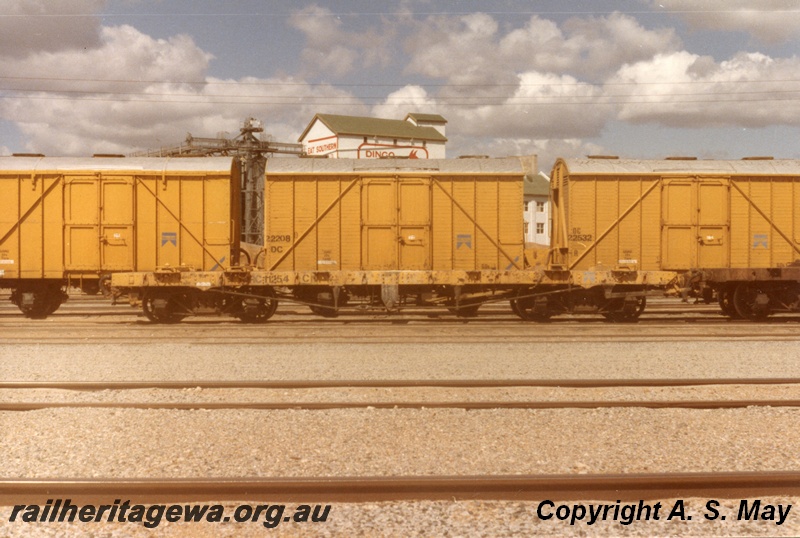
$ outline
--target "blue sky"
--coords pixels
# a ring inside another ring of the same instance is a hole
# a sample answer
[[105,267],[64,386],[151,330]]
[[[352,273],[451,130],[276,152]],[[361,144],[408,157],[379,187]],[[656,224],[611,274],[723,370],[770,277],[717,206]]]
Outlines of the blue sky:
[[245,117],[257,117],[276,141],[294,142],[316,112],[403,118],[407,112],[436,112],[448,118],[448,155],[537,153],[546,172],[556,157],[603,153],[636,158],[693,155],[703,158],[738,158],[757,154],[800,159],[800,0],[501,0],[294,1],[258,0],[3,0],[0,31],[0,153],[39,152],[51,155],[89,155],[100,152],[126,153],[181,142],[189,132],[198,137],[237,132]]

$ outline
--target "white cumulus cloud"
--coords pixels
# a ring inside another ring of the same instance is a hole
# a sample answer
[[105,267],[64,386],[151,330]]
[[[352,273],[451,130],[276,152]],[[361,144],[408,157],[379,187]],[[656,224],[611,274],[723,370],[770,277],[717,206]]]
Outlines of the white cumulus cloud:
[[795,0],[702,0],[652,0],[651,4],[655,10],[662,10],[676,13],[693,28],[702,30],[739,31],[746,32],[765,42],[776,42],[799,39],[800,35],[798,31],[800,24],[800,4]]
[[650,60],[624,66],[606,83],[606,93],[609,99],[620,103],[619,119],[636,123],[657,122],[668,126],[697,128],[715,126],[762,127],[769,125],[789,125],[800,126],[800,88],[795,81],[800,80],[800,57],[777,59],[758,53],[740,53],[725,61],[717,63],[712,58],[684,52],[659,55]]

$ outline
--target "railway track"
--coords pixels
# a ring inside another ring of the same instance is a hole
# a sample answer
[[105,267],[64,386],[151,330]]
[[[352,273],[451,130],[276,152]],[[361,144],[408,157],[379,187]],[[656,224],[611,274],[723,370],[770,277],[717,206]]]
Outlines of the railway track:
[[89,391],[145,389],[219,389],[242,388],[273,389],[350,388],[416,388],[420,387],[461,388],[550,387],[570,388],[681,387],[716,385],[800,385],[800,378],[724,378],[622,379],[565,379],[407,379],[385,380],[355,379],[347,380],[275,380],[253,381],[193,380],[181,381],[0,381],[0,389],[53,389]]
[[[380,400],[358,398],[352,395],[349,400],[315,401],[292,400],[288,401],[169,401],[148,401],[118,401],[112,393],[107,401],[24,401],[0,402],[0,411],[27,411],[58,408],[87,409],[110,409],[210,410],[231,409],[271,410],[376,409],[567,409],[639,408],[658,409],[732,409],[752,407],[800,407],[800,399],[786,398],[752,399],[700,399],[696,398],[670,399],[638,399],[630,397],[621,400],[583,399],[562,400],[520,399],[432,399],[416,400],[412,398]],[[202,390],[223,390],[242,389],[291,390],[314,389],[459,389],[472,390],[510,388],[569,388],[578,389],[623,388],[634,389],[741,386],[758,387],[800,385],[799,378],[730,379],[634,379],[603,380],[591,379],[561,380],[512,379],[474,380],[405,380],[251,381],[196,381],[78,382],[17,381],[0,382],[0,390],[12,390],[24,394],[26,390],[50,389],[86,392],[114,391],[118,393],[143,389],[156,389],[167,394],[171,391]]]
[[479,321],[466,323],[389,322],[377,320],[369,321],[281,322],[258,326],[199,321],[175,325],[155,325],[144,323],[98,323],[93,319],[87,319],[75,324],[62,324],[55,321],[11,323],[0,321],[5,344],[47,343],[51,344],[96,343],[141,344],[144,339],[149,344],[170,343],[215,345],[282,344],[292,343],[371,344],[404,344],[412,342],[439,344],[485,343],[489,344],[587,342],[659,342],[690,341],[697,342],[727,340],[748,341],[799,341],[800,336],[795,323],[738,324],[721,320],[717,323],[687,323],[619,325],[600,323],[567,323],[539,325],[515,321],[497,324],[484,324]]
[[744,499],[770,495],[790,496],[800,495],[800,472],[772,472],[611,474],[565,475],[518,475],[367,477],[304,477],[213,479],[0,479],[0,505],[9,505],[23,498],[30,503],[34,499],[69,497],[75,502],[97,499],[123,498],[139,502],[185,502],[242,500],[255,498],[299,502],[369,502],[413,500],[506,500],[529,501],[546,499],[554,501],[632,501],[691,497]]
[[350,402],[182,402],[24,402],[0,403],[0,411],[29,411],[60,408],[77,409],[139,409],[162,410],[222,410],[239,409],[262,410],[318,410],[341,409],[463,409],[467,410],[488,409],[598,409],[621,408],[674,409],[737,409],[755,407],[800,407],[800,400],[769,399],[771,400],[698,400],[578,401],[385,401]]

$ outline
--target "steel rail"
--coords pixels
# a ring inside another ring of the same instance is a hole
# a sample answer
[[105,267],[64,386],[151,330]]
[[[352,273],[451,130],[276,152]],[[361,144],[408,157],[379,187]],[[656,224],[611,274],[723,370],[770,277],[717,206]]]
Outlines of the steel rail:
[[34,502],[41,499],[69,498],[73,504],[81,500],[98,499],[107,504],[112,499],[157,502],[239,501],[253,499],[292,502],[361,502],[419,500],[452,500],[581,501],[585,500],[618,502],[694,497],[720,499],[743,499],[764,496],[800,496],[800,472],[796,471],[757,472],[543,475],[420,476],[395,477],[313,477],[158,479],[0,479],[0,506]]
[[643,408],[650,409],[739,409],[753,407],[769,407],[776,408],[793,407],[800,408],[800,400],[646,400],[612,401],[603,400],[515,401],[502,400],[494,401],[414,401],[326,402],[124,402],[0,402],[0,411],[31,411],[49,409],[135,409],[158,410],[320,410],[353,409],[456,409],[473,410],[506,409],[544,410],[567,409]]
[[[333,346],[359,345],[363,346],[376,345],[490,345],[513,344],[569,344],[582,343],[605,344],[644,344],[673,343],[679,338],[681,342],[702,343],[736,342],[797,343],[800,339],[800,332],[794,335],[778,334],[766,337],[763,332],[756,335],[741,334],[697,335],[662,334],[634,336],[572,336],[568,335],[540,337],[536,332],[526,335],[498,335],[486,337],[417,335],[415,340],[403,335],[393,337],[369,336],[365,337],[325,335],[272,335],[239,337],[228,335],[216,336],[207,334],[203,335],[207,340],[188,335],[165,334],[160,336],[130,336],[112,337],[105,335],[81,335],[70,337],[52,337],[31,335],[25,338],[15,337],[3,338],[3,345],[36,345],[83,346],[101,343],[120,345],[141,345],[144,337],[147,345],[201,345],[206,346],[255,345],[281,345],[285,346],[315,344],[321,343]],[[194,329],[202,332],[206,327],[197,324]]]
[[367,379],[351,380],[273,380],[253,381],[197,380],[159,381],[154,380],[134,381],[0,381],[0,389],[56,389],[89,391],[145,389],[184,389],[191,388],[214,389],[240,388],[273,389],[348,388],[496,388],[519,387],[601,388],[648,387],[680,387],[718,385],[785,385],[800,384],[800,378],[669,378],[647,379],[511,379],[415,379],[373,380]]

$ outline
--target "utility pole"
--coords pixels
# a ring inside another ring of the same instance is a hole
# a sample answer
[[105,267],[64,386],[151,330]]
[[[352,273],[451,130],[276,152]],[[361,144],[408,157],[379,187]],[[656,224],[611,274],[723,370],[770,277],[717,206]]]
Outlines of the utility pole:
[[182,156],[186,157],[225,156],[234,156],[240,160],[242,173],[240,180],[241,194],[241,214],[242,218],[241,235],[241,242],[264,246],[263,232],[264,218],[264,180],[267,157],[272,154],[283,154],[300,156],[303,152],[302,144],[283,143],[261,140],[255,135],[264,131],[262,122],[253,118],[248,118],[244,122],[239,135],[232,139],[222,137],[216,138],[207,138],[193,137],[190,133],[182,144],[134,153],[131,157],[150,156]]

